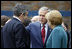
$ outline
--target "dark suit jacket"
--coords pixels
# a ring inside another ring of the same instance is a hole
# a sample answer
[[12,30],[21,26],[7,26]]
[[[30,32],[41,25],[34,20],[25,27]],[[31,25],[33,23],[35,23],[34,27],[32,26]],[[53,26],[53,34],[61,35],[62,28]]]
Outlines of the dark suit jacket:
[[2,30],[2,26],[1,28],[1,48],[3,48],[3,39]]
[[71,44],[70,41],[71,43],[70,39],[71,41],[71,34],[69,30],[66,31],[68,39],[67,48],[70,48]]
[[29,35],[22,23],[22,21],[21,23],[18,19],[14,18],[3,27],[3,32],[2,30],[3,34],[3,39],[4,43],[3,41],[4,45],[3,43],[4,47],[5,48],[28,48],[29,46]]
[[51,30],[48,26],[47,36],[44,46],[43,45],[41,34],[41,24],[39,22],[35,22],[35,23],[28,24],[30,25],[25,28],[29,31],[30,35],[30,41],[31,45],[30,43],[31,48],[44,48],[46,45],[47,38],[49,37]]

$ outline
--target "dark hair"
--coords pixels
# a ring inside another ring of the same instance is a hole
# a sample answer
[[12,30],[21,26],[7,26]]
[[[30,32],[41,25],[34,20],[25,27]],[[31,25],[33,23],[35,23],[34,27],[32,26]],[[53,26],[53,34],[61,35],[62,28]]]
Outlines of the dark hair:
[[13,12],[14,10],[14,15],[18,17],[23,13],[24,16],[27,11],[27,6],[25,5],[18,4],[14,7]]
[[66,23],[64,23],[65,26],[68,30],[68,24]]
[[3,27],[8,20],[9,19],[11,19],[7,16],[3,15],[2,17],[1,15],[1,24]]
[[26,18],[26,20],[25,18],[23,23],[25,27],[29,25],[30,22],[31,24],[31,22],[30,18]]

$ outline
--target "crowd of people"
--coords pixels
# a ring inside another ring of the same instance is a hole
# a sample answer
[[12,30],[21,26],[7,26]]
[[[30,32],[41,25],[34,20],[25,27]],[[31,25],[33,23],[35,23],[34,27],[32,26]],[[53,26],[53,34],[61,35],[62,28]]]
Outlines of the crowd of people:
[[68,31],[68,25],[64,23],[62,17],[61,13],[57,10],[51,10],[47,7],[44,6],[39,9],[38,14],[39,15],[32,17],[34,18],[28,18],[27,16],[28,12],[26,7],[25,6],[20,4],[21,5],[16,5],[14,8],[14,13],[13,18],[9,18],[6,16],[1,16],[1,48],[71,48],[71,32]]

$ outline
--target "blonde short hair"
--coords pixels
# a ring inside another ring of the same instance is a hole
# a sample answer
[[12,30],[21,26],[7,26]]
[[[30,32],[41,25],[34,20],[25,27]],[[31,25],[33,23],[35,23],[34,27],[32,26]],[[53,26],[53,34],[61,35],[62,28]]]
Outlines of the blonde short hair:
[[62,17],[61,13],[57,10],[53,10],[49,12],[45,15],[45,18],[50,21],[52,25],[61,25],[62,23]]
[[39,21],[39,16],[35,16],[30,20],[33,22]]

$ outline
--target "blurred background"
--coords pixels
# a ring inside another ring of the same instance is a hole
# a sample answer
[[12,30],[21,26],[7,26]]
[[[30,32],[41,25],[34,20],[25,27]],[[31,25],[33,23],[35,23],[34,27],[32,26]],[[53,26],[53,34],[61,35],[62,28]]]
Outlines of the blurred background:
[[12,10],[14,6],[18,3],[23,3],[21,4],[26,5],[29,10],[27,11],[29,11],[28,16],[28,17],[32,17],[36,15],[38,15],[38,11],[40,7],[45,6],[46,6],[51,9],[55,9],[60,11],[63,17],[64,22],[68,24],[70,32],[71,30],[71,1],[1,1],[1,15],[5,15],[12,18],[13,14],[13,11]]

